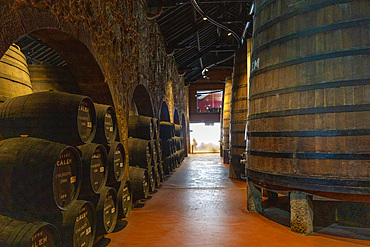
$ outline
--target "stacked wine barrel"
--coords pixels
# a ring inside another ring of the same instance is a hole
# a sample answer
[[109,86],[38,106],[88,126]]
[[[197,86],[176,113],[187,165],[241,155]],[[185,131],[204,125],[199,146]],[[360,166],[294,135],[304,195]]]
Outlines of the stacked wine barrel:
[[133,200],[136,201],[147,198],[149,192],[153,192],[160,185],[163,180],[161,164],[159,159],[161,155],[160,142],[157,142],[158,138],[157,124],[158,120],[150,117],[138,115],[129,116],[129,125],[128,132],[129,136],[128,143],[128,149],[130,160],[129,162],[130,166],[130,179],[132,180],[133,194]]
[[6,100],[0,107],[0,135],[6,139],[0,142],[0,181],[0,193],[3,197],[0,201],[0,214],[3,218],[0,222],[0,246],[27,246],[23,243],[41,244],[51,246],[93,246],[96,236],[102,235],[112,232],[119,217],[127,217],[131,209],[131,186],[129,181],[123,181],[125,166],[125,150],[122,143],[116,142],[117,122],[113,106],[94,104],[89,97],[58,92],[49,91],[25,95]]
[[180,165],[183,160],[185,156],[184,145],[185,145],[183,136],[181,138],[182,130],[182,126],[177,124],[172,124],[168,122],[160,121],[160,134],[162,142],[162,154],[163,166],[165,175],[170,174],[176,168]]

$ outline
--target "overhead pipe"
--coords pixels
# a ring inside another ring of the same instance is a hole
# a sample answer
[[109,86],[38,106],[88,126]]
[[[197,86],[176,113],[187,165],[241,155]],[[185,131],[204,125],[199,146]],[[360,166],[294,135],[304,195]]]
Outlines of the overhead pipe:
[[[233,55],[225,59],[208,66],[202,70],[202,76],[205,78],[207,78],[206,73],[209,69],[210,68],[216,66],[233,58],[234,58],[235,54],[233,54]],[[242,38],[238,40],[238,46],[239,48],[240,44],[239,42],[243,43],[244,40],[248,29],[250,25],[250,21],[249,20],[246,24],[245,28],[243,32]],[[249,15],[251,15],[254,11],[254,3],[252,3],[251,9]],[[197,5],[195,0],[191,0],[192,3],[195,8],[194,3],[194,1],[196,5]],[[204,12],[203,12],[199,14],[204,14]],[[207,19],[208,19],[208,17],[204,15]],[[237,36],[238,38],[240,37],[238,36]],[[201,10],[200,7],[199,9]]]
[[[247,30],[248,29],[250,25],[250,21],[249,20],[246,24],[241,38],[242,42],[243,42],[246,36]],[[254,11],[254,3],[252,3],[251,9],[249,13],[249,15],[253,15],[252,14]]]
[[214,20],[205,13],[200,7],[196,1],[197,0],[190,0],[193,6],[201,16],[202,16],[204,20],[207,20],[213,24],[223,29],[232,34],[237,41],[238,42],[238,46],[240,46],[241,42],[241,40],[237,33],[236,33],[231,29],[224,25]]
[[202,76],[205,78],[209,78],[206,76],[206,72],[211,68],[229,60],[233,58],[234,58],[235,54],[231,55],[231,56],[227,58],[217,62],[208,66],[202,70]]

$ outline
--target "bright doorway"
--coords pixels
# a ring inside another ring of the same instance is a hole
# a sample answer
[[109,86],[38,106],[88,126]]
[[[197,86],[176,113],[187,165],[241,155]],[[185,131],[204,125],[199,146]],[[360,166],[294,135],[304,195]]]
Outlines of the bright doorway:
[[[210,152],[215,153],[220,152],[220,135],[221,127],[220,123],[211,123],[213,124],[205,123],[190,123],[190,140],[191,148],[190,152],[199,153],[206,152]],[[194,140],[195,138],[196,145],[194,145]]]

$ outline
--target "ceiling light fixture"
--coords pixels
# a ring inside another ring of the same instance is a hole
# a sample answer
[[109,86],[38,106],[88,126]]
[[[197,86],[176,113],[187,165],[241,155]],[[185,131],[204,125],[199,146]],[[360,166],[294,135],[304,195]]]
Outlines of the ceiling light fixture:
[[218,22],[207,16],[207,15],[200,7],[197,2],[197,0],[190,0],[193,6],[200,15],[204,17],[207,17],[207,20],[218,27],[225,30],[233,35],[238,42],[238,46],[240,46],[241,42],[239,35],[232,30],[226,26]]
[[203,18],[203,20],[207,20],[208,19],[205,15]]

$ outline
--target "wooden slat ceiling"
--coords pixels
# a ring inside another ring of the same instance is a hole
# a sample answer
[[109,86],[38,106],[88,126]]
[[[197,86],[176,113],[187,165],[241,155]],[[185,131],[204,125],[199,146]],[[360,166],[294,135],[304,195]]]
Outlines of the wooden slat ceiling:
[[[156,0],[154,1],[147,1],[148,10],[154,9],[159,13],[156,20],[165,39],[167,46],[168,53],[173,53],[178,64],[180,73],[185,73],[185,84],[189,84],[202,78],[202,70],[211,65],[231,57],[240,44],[235,37],[228,32],[206,20],[204,20],[202,15],[197,12],[190,0]],[[253,0],[196,0],[196,2],[206,15],[221,24],[229,28],[241,37],[248,21],[252,22],[252,15],[250,13]],[[220,68],[233,67],[233,58],[212,67],[212,70]],[[246,38],[252,37],[252,23],[250,23],[249,27],[246,33]]]

